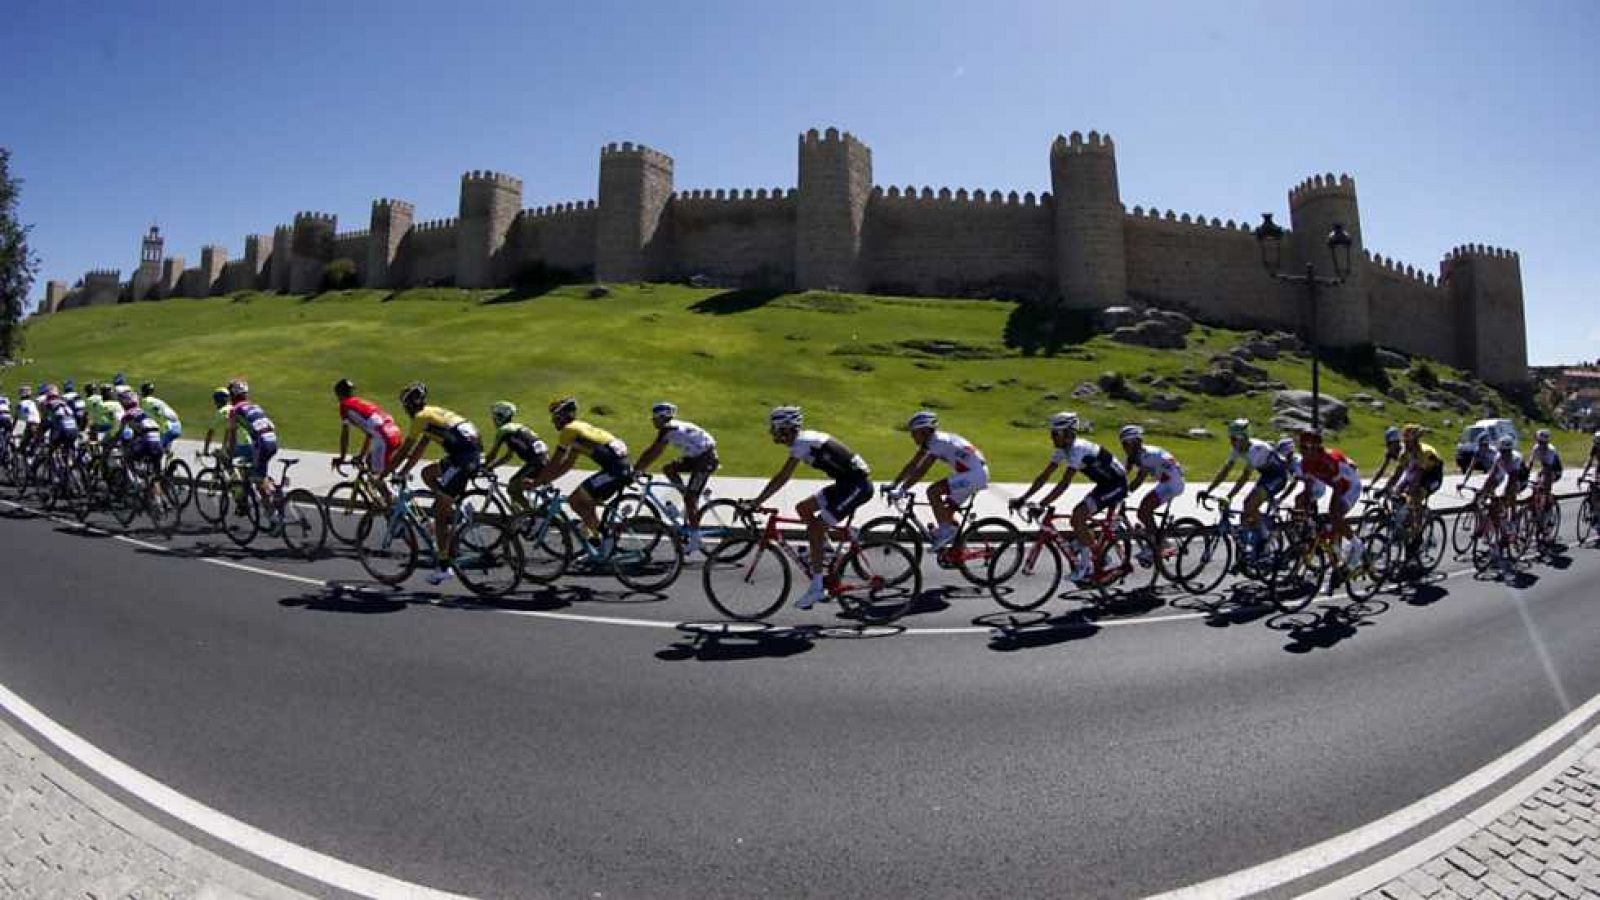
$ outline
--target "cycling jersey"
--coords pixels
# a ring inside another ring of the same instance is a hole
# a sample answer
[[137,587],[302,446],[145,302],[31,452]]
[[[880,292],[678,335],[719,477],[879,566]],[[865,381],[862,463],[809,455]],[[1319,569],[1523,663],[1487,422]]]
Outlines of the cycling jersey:
[[1529,465],[1538,467],[1542,474],[1550,475],[1554,479],[1559,479],[1562,469],[1559,453],[1553,445],[1547,445],[1543,446],[1535,445],[1530,454]]
[[249,401],[241,401],[229,407],[229,421],[238,425],[248,434],[250,443],[258,448],[268,443],[276,445],[276,436],[274,424],[259,405]]
[[582,420],[573,420],[560,429],[558,437],[558,450],[574,449],[587,455],[596,462],[602,462],[605,456],[627,457],[628,451],[626,444],[607,431]]
[[790,446],[790,456],[824,473],[837,482],[863,478],[871,474],[868,465],[858,454],[826,432],[807,430],[801,430]]
[[42,416],[38,404],[32,398],[19,400],[17,411],[18,420],[25,426],[42,424]]
[[523,424],[512,422],[499,427],[497,431],[497,441],[505,445],[525,464],[537,464],[541,466],[548,461],[548,448],[544,441],[530,428]]
[[176,426],[181,428],[181,420],[171,406],[159,398],[154,396],[144,397],[140,402],[142,409],[154,419],[163,431]]
[[1419,442],[1416,452],[1408,451],[1405,455],[1406,464],[1411,467],[1415,467],[1425,473],[1431,473],[1436,470],[1442,470],[1444,464],[1443,460],[1434,447],[1424,442]]
[[1151,476],[1164,480],[1183,477],[1182,467],[1171,453],[1157,446],[1145,444],[1137,455],[1129,458],[1134,466]]
[[675,419],[659,430],[659,434],[664,437],[669,445],[677,449],[685,457],[698,457],[715,450],[717,444],[711,434],[699,426],[685,420]]
[[431,405],[425,407],[413,416],[407,440],[416,441],[424,437],[438,441],[448,456],[475,452],[481,449],[479,435],[474,425],[463,417],[445,408]]
[[80,428],[84,427],[86,418],[86,402],[76,391],[69,391],[62,395],[63,402],[67,404]]
[[160,423],[143,409],[135,408],[124,412],[120,420],[122,427],[122,439],[126,441],[135,443],[150,440],[160,443],[160,433],[162,429]]
[[78,426],[76,418],[70,406],[60,399],[58,399],[46,406],[45,415],[51,435],[58,440],[68,440],[77,436],[78,432]]
[[1285,467],[1285,461],[1279,456],[1271,443],[1260,439],[1250,439],[1244,451],[1240,451],[1236,448],[1232,450],[1228,460],[1229,464],[1242,460],[1247,468],[1264,474],[1276,471],[1282,471]]
[[1073,470],[1082,472],[1098,486],[1126,485],[1127,477],[1126,470],[1110,451],[1090,441],[1076,438],[1072,445],[1065,449],[1057,448],[1050,459],[1053,464],[1064,464]]
[[340,399],[339,409],[342,422],[354,427],[376,443],[381,443],[387,446],[398,446],[403,440],[403,436],[391,415],[374,403],[359,397],[352,397]]
[[224,404],[215,410],[212,421],[211,429],[220,435],[225,434],[232,417],[233,404]]
[[1513,450],[1499,452],[1490,465],[1488,478],[1489,484],[1498,484],[1502,478],[1511,479],[1520,483],[1523,479],[1524,473],[1524,463],[1520,451]]
[[91,396],[86,402],[86,413],[89,427],[97,433],[104,434],[112,430],[121,419],[122,411],[119,405],[104,400],[98,396]]
[[957,473],[964,473],[970,470],[987,468],[986,458],[977,447],[958,434],[942,431],[935,431],[933,435],[922,448],[923,452],[944,463]]
[[1301,467],[1305,476],[1336,490],[1340,490],[1352,481],[1359,482],[1359,471],[1357,465],[1338,449],[1329,448],[1318,454],[1303,456],[1301,460]]

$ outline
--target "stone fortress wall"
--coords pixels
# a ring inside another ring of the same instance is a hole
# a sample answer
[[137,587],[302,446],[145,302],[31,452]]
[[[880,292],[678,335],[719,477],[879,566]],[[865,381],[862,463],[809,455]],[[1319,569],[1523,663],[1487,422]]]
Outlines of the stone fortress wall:
[[[223,247],[203,247],[198,268],[186,269],[181,258],[164,258],[156,229],[145,240],[139,268],[127,284],[116,270],[93,270],[76,289],[51,281],[43,311],[172,297],[205,297],[244,289],[314,292],[329,261],[349,259],[362,286],[391,289],[439,284],[478,288],[513,285],[534,275],[615,281],[676,280],[697,276],[727,287],[842,290],[932,296],[1048,298],[1075,309],[1097,309],[1134,302],[1184,310],[1203,320],[1232,327],[1307,330],[1304,288],[1267,277],[1249,224],[1123,204],[1111,137],[1093,132],[1056,137],[1048,152],[1050,193],[876,185],[870,148],[853,135],[831,128],[799,136],[796,188],[678,189],[671,156],[640,144],[609,144],[599,154],[598,199],[523,208],[523,181],[502,173],[475,170],[461,176],[457,217],[418,222],[413,204],[395,198],[374,200],[365,229],[340,232],[334,214],[303,211],[271,233],[246,236],[244,257],[230,261]],[[1367,249],[1353,178],[1318,174],[1289,190],[1284,268],[1331,274],[1325,238],[1334,223],[1344,224],[1355,242],[1355,269],[1344,283],[1321,293],[1318,327],[1320,341],[1335,347],[1374,342],[1469,369],[1493,384],[1516,385],[1528,380],[1520,264],[1516,253],[1474,244],[1450,250],[1434,273],[1403,264]]]

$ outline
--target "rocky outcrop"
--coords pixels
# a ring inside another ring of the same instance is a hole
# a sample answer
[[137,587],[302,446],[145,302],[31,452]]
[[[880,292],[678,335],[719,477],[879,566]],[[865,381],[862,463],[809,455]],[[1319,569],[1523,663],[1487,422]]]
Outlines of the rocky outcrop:
[[[1278,430],[1297,431],[1311,427],[1312,393],[1302,390],[1280,390],[1274,394],[1272,423]],[[1336,397],[1323,393],[1317,406],[1320,416],[1321,428],[1332,430],[1341,430],[1349,425],[1349,407]]]

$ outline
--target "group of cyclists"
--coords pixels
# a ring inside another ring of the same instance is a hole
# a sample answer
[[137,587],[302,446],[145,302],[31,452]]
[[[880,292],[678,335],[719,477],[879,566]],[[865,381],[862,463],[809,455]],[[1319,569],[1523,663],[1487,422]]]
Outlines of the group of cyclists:
[[[389,479],[406,479],[436,443],[443,458],[422,466],[420,477],[434,495],[433,522],[439,550],[430,583],[449,580],[454,506],[480,472],[515,462],[508,497],[518,511],[527,511],[530,497],[586,459],[596,467],[568,497],[585,541],[602,542],[600,509],[672,450],[661,472],[680,487],[684,500],[685,552],[702,550],[698,511],[708,481],[721,465],[712,433],[678,416],[676,404],[661,401],[649,409],[654,438],[636,461],[618,436],[580,417],[578,400],[562,396],[548,405],[554,448],[520,417],[518,404],[502,399],[488,409],[495,430],[488,447],[469,418],[430,401],[428,386],[414,381],[397,394],[408,429],[344,377],[333,386],[341,428],[336,468],[355,462],[378,498],[390,499]],[[1173,453],[1146,441],[1144,427],[1131,423],[1118,431],[1121,454],[1084,437],[1078,414],[1062,410],[1047,419],[1052,453],[1011,509],[1050,510],[1081,473],[1093,486],[1069,513],[1076,549],[1069,576],[1080,583],[1091,571],[1092,517],[1122,505],[1148,481],[1151,487],[1136,505],[1136,519],[1147,534],[1158,534],[1157,513],[1186,491],[1185,469]],[[1328,527],[1348,566],[1361,557],[1363,544],[1349,521],[1364,488],[1358,463],[1311,428],[1273,442],[1253,436],[1249,420],[1228,423],[1229,457],[1198,497],[1205,503],[1237,466],[1242,471],[1224,498],[1228,504],[1247,489],[1241,516],[1245,537],[1265,538],[1265,511],[1292,501],[1295,509],[1309,514],[1326,495]],[[19,387],[16,408],[0,396],[0,435],[20,430],[15,447],[31,453],[68,453],[81,442],[119,447],[128,465],[156,466],[183,431],[181,419],[148,382],[135,392],[120,374],[105,385],[90,384],[81,396],[71,381]],[[773,442],[788,448],[786,461],[744,508],[759,509],[785,486],[802,462],[830,481],[795,510],[805,525],[811,567],[808,588],[794,603],[805,610],[825,596],[823,564],[829,530],[843,525],[875,492],[868,463],[831,433],[806,428],[804,412],[795,405],[772,409],[766,421]],[[937,552],[959,541],[957,515],[990,482],[987,457],[972,441],[941,428],[937,412],[921,409],[905,423],[915,451],[893,479],[879,488],[887,498],[901,500],[939,464],[949,471],[924,491],[936,524],[931,543]],[[274,489],[267,467],[279,450],[277,428],[241,378],[213,391],[214,407],[202,451],[236,461],[264,498]],[[1494,446],[1484,437],[1461,487],[1479,470],[1487,474],[1479,495],[1490,518],[1504,515],[1531,481],[1547,490],[1561,477],[1561,460],[1542,429],[1526,461],[1508,436]],[[1410,510],[1421,511],[1445,479],[1445,462],[1416,424],[1386,429],[1384,457],[1373,478],[1377,494],[1401,499]],[[1600,467],[1599,432],[1584,471]]]

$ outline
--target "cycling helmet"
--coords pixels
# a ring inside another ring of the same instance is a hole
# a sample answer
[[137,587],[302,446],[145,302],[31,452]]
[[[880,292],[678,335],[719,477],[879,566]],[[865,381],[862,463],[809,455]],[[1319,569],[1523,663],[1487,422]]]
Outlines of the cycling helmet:
[[663,401],[657,403],[652,406],[651,411],[652,418],[666,419],[670,419],[676,416],[678,409],[676,405],[667,401]]
[[1145,432],[1142,426],[1135,424],[1130,424],[1122,427],[1119,433],[1119,438],[1121,442],[1126,443],[1136,440],[1141,440]]
[[63,392],[74,392],[76,389],[75,381],[72,379],[66,379],[63,383]]
[[142,397],[149,397],[155,394],[156,391],[155,386],[152,382],[145,382],[140,387],[139,392]]
[[[20,399],[28,399],[33,394],[31,387],[25,384],[18,387],[18,394]],[[1599,433],[1596,437],[1600,437]]]
[[428,391],[426,385],[421,382],[413,382],[402,390],[399,396],[399,400],[406,411],[413,414],[421,410],[426,404]]
[[1505,435],[1500,438],[1498,443],[1499,449],[1503,452],[1509,452],[1515,450],[1515,440],[1509,435]]
[[100,393],[101,387],[98,383],[87,383],[85,390],[86,395],[97,395]]
[[1490,436],[1486,433],[1479,435],[1477,442],[1480,447],[1488,447],[1491,443]]
[[345,399],[354,395],[356,390],[356,386],[354,382],[347,378],[342,378],[333,385],[333,392],[341,399]]
[[1550,432],[1546,429],[1541,429],[1536,432],[1536,440],[1541,443],[1547,443],[1551,438]]
[[552,401],[547,409],[553,418],[565,417],[575,417],[578,411],[578,401],[572,397],[564,397]]
[[10,399],[0,394],[0,410],[9,411],[10,405]]
[[1293,453],[1295,448],[1294,438],[1284,437],[1276,442],[1274,449],[1279,456],[1287,457]]
[[122,386],[126,384],[126,380],[124,374],[118,371],[113,378],[113,385]]
[[510,422],[517,416],[518,408],[514,403],[507,401],[501,401],[493,404],[491,408],[491,417],[496,426],[502,426]]
[[47,383],[42,387],[41,392],[46,399],[53,399],[59,396],[59,391],[57,386],[53,383]]
[[1411,440],[1417,438],[1421,434],[1423,429],[1421,425],[1416,423],[1407,423],[1401,430],[1402,439]]
[[1063,411],[1052,415],[1048,421],[1051,432],[1069,431],[1076,431],[1079,426],[1079,419],[1076,413],[1068,411]]
[[1228,437],[1243,437],[1248,438],[1250,435],[1250,424],[1249,420],[1242,418],[1238,418],[1229,422],[1227,428]]
[[122,407],[130,410],[138,407],[138,399],[131,391],[127,391],[120,394],[118,398]]
[[1600,446],[1600,431],[1596,431],[1593,436],[1593,442],[1596,446]]
[[[99,394],[103,401],[109,402],[113,399],[115,392],[112,385],[107,384],[99,386]],[[224,389],[222,393],[224,401],[226,398],[226,391]]]
[[235,399],[247,397],[250,391],[248,383],[242,379],[237,379],[230,382],[227,387],[230,397]]
[[935,412],[928,410],[920,410],[911,416],[908,422],[908,429],[912,430],[936,428],[939,420]]
[[[212,391],[212,399],[217,406],[220,406],[227,402],[230,397],[228,389],[224,387],[218,387]],[[105,390],[108,397],[111,390],[109,386]]]
[[1400,441],[1402,436],[1401,428],[1391,425],[1386,428],[1384,434],[1384,440],[1386,444],[1392,444]]
[[1300,432],[1299,437],[1299,442],[1302,447],[1320,447],[1323,441],[1321,433],[1313,430],[1308,429]]
[[803,410],[797,406],[781,406],[773,409],[769,414],[769,429],[773,431],[788,428],[798,428],[804,423]]

